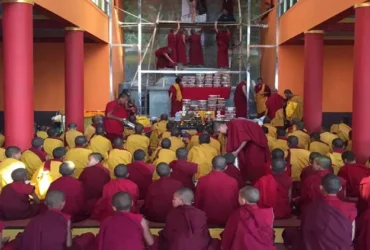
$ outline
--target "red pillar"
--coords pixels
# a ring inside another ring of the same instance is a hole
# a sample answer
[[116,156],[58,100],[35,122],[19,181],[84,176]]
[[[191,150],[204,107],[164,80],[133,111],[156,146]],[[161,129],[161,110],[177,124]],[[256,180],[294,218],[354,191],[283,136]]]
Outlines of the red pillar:
[[71,123],[76,123],[79,131],[84,132],[84,32],[81,28],[70,27],[66,28],[65,39],[65,106],[66,122],[66,126]]
[[304,114],[303,114],[305,125],[309,133],[316,132],[320,132],[322,125],[322,106],[323,84],[323,66],[324,32],[320,30],[312,30],[305,33],[305,40],[304,49],[305,53],[304,70]]
[[352,136],[353,142],[353,150],[357,156],[357,160],[362,163],[366,162],[370,155],[370,131],[368,126],[370,122],[370,100],[369,96],[370,90],[370,76],[369,72],[370,58],[370,49],[369,45],[370,37],[370,3],[366,2],[361,4],[355,5],[355,31],[354,54],[354,70],[353,93],[353,109],[352,126],[353,132]]
[[34,135],[34,112],[33,89],[33,6],[33,0],[6,0],[2,2],[2,18],[3,40],[4,87],[4,116],[5,130],[6,146],[17,146],[24,150],[30,147],[32,139]]

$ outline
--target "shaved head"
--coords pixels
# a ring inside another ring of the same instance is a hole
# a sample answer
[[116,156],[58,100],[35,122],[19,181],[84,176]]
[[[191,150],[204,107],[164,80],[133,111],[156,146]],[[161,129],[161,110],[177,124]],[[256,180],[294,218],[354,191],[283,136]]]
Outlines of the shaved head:
[[133,155],[134,160],[137,161],[144,161],[146,156],[145,152],[141,149],[139,149],[135,151]]
[[60,159],[64,158],[64,155],[65,157],[67,151],[66,150],[64,147],[58,147],[53,150],[53,155],[54,159]]
[[227,164],[234,164],[236,159],[236,158],[232,153],[228,153],[223,156],[225,159]]
[[199,137],[199,143],[202,144],[209,144],[210,142],[210,138],[209,134],[201,134]]
[[239,193],[240,198],[241,198],[245,201],[250,204],[255,204],[259,201],[260,197],[260,194],[258,189],[251,186],[247,186],[243,188],[242,188]]
[[123,148],[123,139],[118,137],[114,139],[113,142],[113,147],[118,148]]
[[321,154],[317,152],[311,152],[309,156],[309,159],[312,164],[313,162],[316,158],[321,156]]
[[175,126],[173,122],[168,122],[166,125],[167,132],[168,131],[172,131],[173,130]]
[[135,134],[142,134],[144,130],[144,126],[142,124],[138,123],[135,125]]
[[87,144],[87,140],[85,136],[77,136],[75,139],[75,145],[79,147],[85,146]]
[[74,172],[75,168],[75,164],[71,161],[66,161],[62,163],[59,168],[59,173],[63,176],[72,176]]
[[345,145],[344,141],[342,139],[338,138],[337,138],[333,140],[332,143],[333,148],[338,149],[343,149]]
[[316,132],[313,132],[310,136],[311,140],[314,141],[320,141],[321,138],[320,133]]
[[65,201],[65,195],[62,191],[56,190],[51,190],[49,191],[48,191],[45,198],[45,202],[48,207],[48,208],[55,209],[62,209],[64,205]]
[[176,155],[177,159],[186,160],[188,156],[188,150],[185,148],[180,148],[176,150]]
[[278,128],[276,133],[277,135],[277,137],[285,137],[286,136],[286,132],[284,128]]
[[160,120],[162,120],[167,121],[168,119],[168,115],[167,114],[163,114],[160,116]]
[[288,144],[288,145],[290,148],[294,147],[298,147],[298,143],[299,143],[298,137],[294,136],[289,136],[287,140]]
[[25,181],[27,178],[27,172],[26,170],[22,168],[17,168],[19,169],[14,170],[11,175],[12,178],[14,182],[18,181]]
[[176,128],[174,128],[173,130],[172,128],[171,135],[171,136],[178,137],[182,134],[181,133],[180,129]]
[[21,154],[21,149],[19,147],[15,146],[10,146],[6,148],[5,152],[5,156],[8,158],[19,158],[15,156]]
[[166,177],[170,176],[171,172],[171,168],[170,168],[169,164],[161,162],[157,165],[156,170],[157,174],[161,177]]
[[171,141],[167,138],[166,138],[162,140],[161,143],[161,147],[165,149],[170,149],[171,147]]
[[326,174],[321,180],[321,185],[323,189],[323,190],[326,194],[330,194],[333,195],[338,193],[341,189],[341,182],[339,177],[334,174]]
[[284,172],[286,168],[286,164],[285,160],[280,159],[276,159],[272,161],[271,168],[273,172],[279,174]]
[[115,175],[117,179],[123,179],[128,177],[128,171],[127,166],[123,164],[120,164],[116,166],[114,170],[114,175]]
[[221,156],[217,156],[213,158],[212,163],[213,168],[218,171],[224,171],[226,169],[227,163],[225,157]]
[[75,123],[71,123],[68,125],[68,129],[77,129],[77,124]]
[[98,135],[99,135],[103,136],[105,133],[104,127],[100,125],[96,127],[96,132],[94,132]]
[[323,170],[327,170],[331,169],[332,165],[332,163],[331,158],[330,158],[326,156],[320,156],[318,157],[314,160],[314,164],[321,168]]
[[273,160],[280,159],[285,159],[285,154],[283,150],[279,148],[274,149],[271,153],[271,156]]
[[37,137],[38,138],[33,138],[31,143],[33,148],[41,148],[43,146],[44,140],[44,139]]
[[304,122],[299,121],[296,125],[297,130],[302,130],[306,127],[305,126]]
[[127,192],[118,192],[112,196],[112,204],[116,211],[130,211],[132,204],[132,199],[131,195]]
[[47,130],[48,137],[53,137],[57,136],[58,132],[55,128],[51,128]]
[[193,203],[194,199],[194,194],[192,190],[188,188],[180,188],[175,192],[175,196],[177,196],[182,200],[185,205],[191,205]]

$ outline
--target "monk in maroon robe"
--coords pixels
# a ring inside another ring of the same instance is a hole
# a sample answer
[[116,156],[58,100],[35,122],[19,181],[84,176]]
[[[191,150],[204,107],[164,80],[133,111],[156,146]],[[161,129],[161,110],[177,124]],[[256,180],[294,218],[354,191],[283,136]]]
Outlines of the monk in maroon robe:
[[207,225],[207,218],[205,213],[191,205],[194,199],[194,194],[189,188],[181,188],[174,193],[172,203],[174,208],[169,213],[166,219],[165,228],[159,232],[159,245],[158,249],[163,250],[195,250],[199,249],[206,250],[214,250],[218,249],[218,243],[211,238]]
[[175,63],[175,61],[169,57],[176,53],[172,51],[174,50],[173,49],[169,47],[164,47],[160,48],[155,51],[155,55],[157,59],[156,64],[156,68],[159,69],[165,68],[168,67],[173,67],[173,66]]
[[321,156],[321,154],[317,152],[311,152],[309,156],[310,165],[304,168],[302,171],[300,176],[301,182],[302,183],[310,176],[314,174],[315,174],[316,171],[314,170],[313,165],[315,159]]
[[74,169],[74,164],[71,162],[65,162],[60,165],[59,171],[62,176],[50,184],[48,191],[54,190],[58,190],[64,193],[66,201],[63,210],[62,208],[62,213],[66,214],[71,216],[71,222],[76,222],[84,220],[90,216],[87,213],[85,205],[86,201],[84,194],[84,188],[83,183],[73,177]]
[[274,231],[273,227],[274,215],[271,208],[259,208],[257,204],[259,200],[259,190],[251,186],[247,186],[239,191],[239,199],[240,207],[232,213],[228,220],[222,236],[222,250],[275,250],[274,241]]
[[182,91],[181,78],[177,77],[174,84],[171,85],[168,91],[169,95],[169,97],[171,108],[171,112],[170,110],[171,117],[174,117],[176,113],[182,110]]
[[195,189],[194,180],[194,176],[198,171],[198,165],[194,163],[190,162],[187,161],[188,156],[188,152],[186,148],[180,148],[176,150],[176,154],[177,160],[174,161],[170,163],[170,167],[172,171],[171,173],[171,177],[178,181],[182,183],[183,187],[189,188],[190,189],[194,191]]
[[108,169],[103,166],[101,162],[103,161],[104,157],[99,153],[93,153],[89,155],[88,160],[87,167],[84,169],[79,177],[79,181],[83,184],[85,198],[87,203],[87,207],[88,211],[92,211],[97,201],[102,197],[103,191],[104,186],[110,181],[110,174]]
[[149,228],[149,222],[140,214],[135,214],[130,212],[133,200],[130,194],[126,192],[119,192],[113,195],[111,203],[115,212],[112,216],[106,219],[101,223],[99,233],[97,236],[98,250],[121,250],[125,249],[130,250],[140,250],[147,249],[146,246],[153,246],[154,240]]
[[25,228],[24,232],[19,239],[19,250],[64,250],[68,249],[79,250],[89,250],[92,246],[95,240],[95,236],[91,233],[87,233],[76,237],[72,240],[71,222],[70,216],[65,214],[61,211],[65,205],[66,199],[64,193],[58,190],[48,191],[45,200],[46,204],[49,208],[46,212],[39,215],[30,221],[30,222]]
[[226,124],[221,124],[219,130],[222,134],[227,134],[227,140],[226,151],[238,156],[239,168],[244,181],[249,181],[253,182],[265,174],[264,166],[270,159],[270,153],[266,136],[258,124],[251,121],[240,119],[230,121]]
[[207,175],[200,178],[196,187],[195,206],[205,212],[208,218],[208,224],[211,225],[224,226],[226,223],[229,216],[238,206],[238,184],[236,180],[224,173],[227,166],[226,159],[221,156],[216,156],[212,161],[213,171]]
[[354,244],[354,250],[366,250],[370,249],[370,209],[367,209],[366,211],[359,216],[356,220],[356,227],[355,238],[353,242]]
[[167,215],[172,208],[172,201],[173,195],[176,191],[178,189],[182,187],[182,183],[176,180],[170,176],[171,172],[170,166],[165,163],[158,163],[156,171],[160,178],[160,179],[154,182],[149,186],[143,209],[144,214],[148,220],[153,222],[164,223]]
[[97,202],[94,208],[91,218],[96,219],[101,221],[108,217],[113,215],[114,213],[111,205],[111,201],[114,194],[118,192],[128,192],[131,196],[133,201],[131,211],[133,212],[137,212],[137,202],[139,195],[139,190],[137,185],[133,182],[128,179],[128,175],[129,175],[128,171],[127,166],[123,164],[120,164],[115,167],[114,172],[116,179],[112,180],[105,185],[103,189],[103,196]]
[[177,29],[172,28],[167,36],[167,47],[171,49],[172,53],[170,55],[171,60],[175,63],[179,62],[178,61],[177,54],[177,41],[176,36],[179,30],[179,26]]
[[[1,190],[0,197],[0,218],[3,220],[20,220],[30,218],[38,214],[39,212],[39,199],[35,193],[34,186],[24,183],[27,179],[27,173],[25,169],[20,168],[13,171],[12,174],[13,183],[8,184]],[[30,201],[30,195],[33,198]]]
[[274,160],[271,165],[272,173],[264,176],[259,179],[253,186],[258,189],[260,193],[260,198],[258,204],[259,208],[273,208],[274,214],[276,219],[282,219],[291,217],[292,213],[291,199],[292,185],[292,178],[283,174],[286,170],[286,162],[283,160]]
[[189,36],[187,40],[190,45],[189,54],[189,63],[187,63],[191,66],[200,66],[204,65],[204,60],[202,47],[201,40],[201,34],[196,32],[193,28],[191,31],[191,35]]
[[227,165],[226,171],[225,169],[224,173],[233,178],[238,182],[238,185],[239,189],[243,188],[245,185],[245,183],[241,175],[239,168],[238,168],[234,165],[235,163],[236,158],[233,154],[229,153],[228,153],[224,155]]
[[177,62],[183,64],[181,65],[185,65],[187,64],[186,47],[186,38],[185,29],[181,28],[178,33],[177,31],[176,38],[176,46],[177,58]]
[[337,175],[345,180],[346,180],[347,185],[346,186],[346,196],[351,197],[359,197],[360,195],[360,184],[362,179],[366,177],[370,176],[370,168],[366,166],[359,164],[356,163],[356,159],[354,153],[350,151],[347,151],[342,154],[342,158],[345,165],[341,167]]
[[247,96],[246,87],[246,83],[245,81],[241,81],[236,87],[234,94],[234,104],[236,113],[236,117],[241,117],[246,118],[247,116],[247,112],[248,108],[247,103],[247,99],[246,94]]
[[283,108],[284,102],[284,98],[278,94],[276,89],[271,89],[271,94],[268,98],[265,104],[267,109],[267,115],[271,120],[275,118],[276,113],[278,110]]
[[[285,162],[285,152],[279,148],[275,148],[271,153],[271,160],[267,162],[266,162],[264,167],[265,173],[264,175],[271,174],[272,172],[271,168],[272,162],[272,161],[277,160],[284,160]],[[287,177],[291,177],[292,175],[292,168],[291,164],[287,163],[286,164],[285,172],[281,173]]]
[[228,52],[229,48],[230,34],[226,27],[224,27],[220,29],[217,28],[217,22],[215,23],[216,37],[216,41],[218,46],[217,59],[217,67],[220,68],[229,68],[229,57]]

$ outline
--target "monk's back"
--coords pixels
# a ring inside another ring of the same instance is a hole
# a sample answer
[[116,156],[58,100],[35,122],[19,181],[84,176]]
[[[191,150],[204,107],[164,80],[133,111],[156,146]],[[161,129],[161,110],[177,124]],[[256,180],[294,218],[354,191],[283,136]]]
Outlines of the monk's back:
[[44,149],[45,151],[52,160],[53,156],[53,150],[56,148],[60,147],[64,147],[64,143],[63,140],[58,137],[52,138],[53,137],[49,137],[44,140]]
[[288,157],[287,161],[292,165],[292,175],[293,181],[299,181],[300,179],[300,175],[302,171],[306,166],[310,165],[309,158],[310,153],[308,150],[296,148],[290,148],[288,152]]
[[32,177],[35,172],[36,172],[38,168],[42,163],[42,161],[38,155],[29,150],[27,150],[22,153],[21,161],[26,165],[26,169],[28,174],[28,176]]
[[11,158],[6,158],[5,160],[0,163],[0,189],[7,185],[8,184],[13,182],[11,175],[13,171],[19,168],[26,168],[24,163],[15,159]]
[[171,150],[175,152],[178,148],[185,147],[185,146],[184,142],[183,142],[181,137],[178,137],[173,136],[169,137],[169,138],[171,142]]
[[189,161],[194,163],[198,165],[198,171],[196,175],[196,179],[198,179],[210,173],[212,169],[212,159],[216,156],[218,155],[217,149],[212,146],[209,144],[202,144],[192,148],[189,152],[189,156],[188,157]]
[[144,162],[134,162],[127,165],[128,171],[129,171],[129,175],[128,179],[138,185],[140,196],[141,198],[145,198],[148,190],[148,188],[152,182],[152,180],[153,174],[155,170],[155,166],[148,164]]
[[112,148],[111,141],[106,138],[100,135],[96,135],[92,137],[90,141],[90,148],[93,152],[97,152],[103,155],[105,159],[107,158],[108,154],[108,153]]
[[84,135],[80,132],[76,130],[70,130],[68,131],[67,131],[65,135],[65,139],[69,148],[71,149],[75,148],[76,144],[75,146],[75,138],[79,136],[83,136]]
[[102,196],[104,185],[108,183],[110,179],[109,171],[102,166],[93,166],[91,167],[85,168],[79,178],[79,179],[82,183],[84,187],[85,198],[88,199],[98,199]]
[[298,147],[301,148],[307,148],[309,143],[310,143],[310,135],[305,131],[301,130],[297,130],[293,132],[288,136],[296,136],[298,139]]
[[326,143],[319,141],[314,141],[310,143],[308,149],[311,152],[317,152],[323,155],[326,155],[330,153],[330,147]]
[[74,176],[78,178],[84,169],[87,165],[88,161],[88,157],[93,151],[89,149],[85,148],[74,148],[72,149],[71,149],[67,152],[65,160],[68,161],[72,161],[75,165],[75,167]]
[[147,155],[148,155],[149,139],[149,138],[144,135],[134,134],[128,137],[125,145],[125,149],[126,149],[132,153],[130,154],[134,154],[135,151],[139,149],[143,150],[146,154]]
[[338,174],[339,171],[342,166],[344,166],[344,163],[342,157],[342,152],[335,152],[328,154],[332,162],[332,166],[335,174]]
[[132,153],[129,151],[125,149],[121,149],[115,148],[109,152],[107,163],[108,168],[113,175],[114,169],[118,164],[124,164],[126,165],[131,163],[132,161]]

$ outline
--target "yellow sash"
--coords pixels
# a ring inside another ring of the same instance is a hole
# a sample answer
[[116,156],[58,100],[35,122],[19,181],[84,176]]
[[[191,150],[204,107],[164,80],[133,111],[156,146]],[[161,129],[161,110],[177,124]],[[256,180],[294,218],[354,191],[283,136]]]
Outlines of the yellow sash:
[[262,84],[262,86],[261,90],[257,93],[256,92],[256,97],[257,113],[261,113],[266,112],[266,106],[265,104],[267,100],[267,97],[265,95],[265,89],[266,85],[264,84]]
[[182,102],[182,95],[181,90],[179,84],[175,83],[174,85],[173,83],[173,86],[176,90],[176,100],[180,102],[181,100]]

